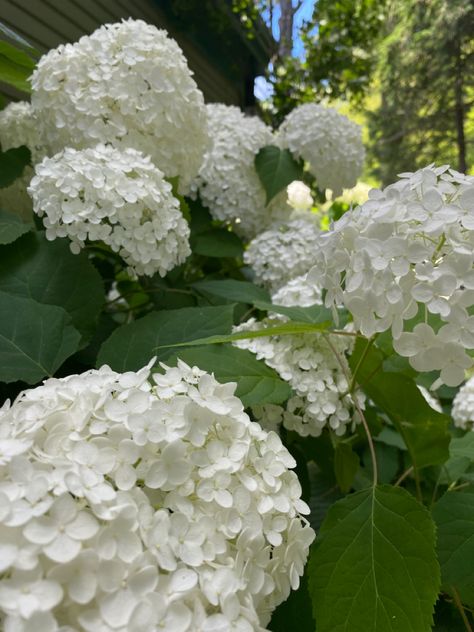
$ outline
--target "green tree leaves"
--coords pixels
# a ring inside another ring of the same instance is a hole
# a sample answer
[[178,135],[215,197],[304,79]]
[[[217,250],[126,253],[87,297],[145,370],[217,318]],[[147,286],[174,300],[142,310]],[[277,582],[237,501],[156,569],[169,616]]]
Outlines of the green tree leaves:
[[442,576],[442,586],[445,591],[452,594],[454,588],[463,602],[473,607],[474,603],[474,492],[469,490],[464,492],[447,492],[436,504],[433,509],[433,516],[437,525],[438,545],[438,553]]
[[381,486],[353,494],[335,503],[329,511],[312,552],[309,571],[309,585],[318,632],[427,632],[431,629],[433,607],[439,587],[439,569],[435,552],[435,528],[428,511],[403,489],[386,486]]
[[266,193],[266,202],[267,204],[281,191],[294,180],[301,180],[303,176],[303,170],[300,164],[295,161],[288,149],[281,149],[273,145],[269,145],[261,149],[255,158],[255,166],[258,174]]
[[34,60],[24,51],[19,49],[5,41],[0,41],[0,81],[8,84],[23,92],[27,93],[31,92],[31,87],[29,82],[29,78],[33,71],[36,64]]

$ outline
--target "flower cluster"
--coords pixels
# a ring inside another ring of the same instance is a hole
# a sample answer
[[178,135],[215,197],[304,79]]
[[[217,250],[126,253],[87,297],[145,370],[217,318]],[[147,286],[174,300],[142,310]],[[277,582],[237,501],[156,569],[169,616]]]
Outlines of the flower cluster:
[[314,203],[310,188],[303,182],[296,179],[287,186],[288,205],[296,211],[309,211],[313,207]]
[[[289,430],[293,430],[302,436],[320,436],[324,427],[329,427],[338,435],[344,434],[348,426],[359,422],[352,397],[356,397],[360,406],[364,406],[364,395],[359,391],[349,394],[349,383],[350,369],[345,356],[352,350],[351,336],[328,335],[312,333],[252,338],[240,340],[234,343],[237,347],[249,350],[261,359],[291,385],[294,394],[283,407],[272,405],[257,406],[252,408],[253,415],[265,428],[273,430],[281,423]],[[288,283],[272,296],[272,303],[281,305],[306,307],[320,303],[320,292],[307,284],[305,277],[300,277]],[[258,331],[276,323],[274,319],[287,320],[283,317],[275,315],[260,322],[252,319],[236,327],[233,331]]]
[[48,240],[66,236],[71,239],[71,250],[77,253],[84,245],[86,239],[93,241],[101,240],[121,255],[133,272],[142,275],[152,275],[157,272],[162,275],[186,259],[190,252],[188,240],[189,228],[179,209],[179,202],[172,194],[170,185],[149,158],[132,149],[118,150],[109,146],[99,145],[94,148],[79,150],[68,148],[51,158],[44,159],[36,168],[36,173],[28,190],[33,199],[34,211],[40,216],[45,215],[44,223]]
[[288,149],[297,157],[309,163],[310,172],[315,176],[319,189],[331,189],[334,196],[339,196],[344,188],[350,188],[354,186],[362,170],[365,158],[365,152],[362,140],[360,126],[338,113],[335,109],[326,107],[313,103],[308,103],[299,106],[292,110],[286,117],[278,131],[278,141],[281,146]]
[[455,426],[459,427],[465,430],[469,430],[474,431],[474,378],[471,377],[459,390],[454,399],[451,413]]
[[33,114],[31,105],[27,102],[21,101],[8,104],[4,109],[0,111],[0,144],[3,152],[16,147],[25,146],[30,150],[33,164],[44,158],[45,151],[40,142],[40,136],[38,130],[38,124]]
[[474,348],[474,318],[468,310],[474,303],[474,177],[458,173],[447,166],[439,167],[430,166],[413,173],[401,174],[401,180],[383,190],[371,190],[368,202],[345,214],[327,234],[322,235],[316,254],[317,261],[307,277],[317,285],[327,289],[326,306],[343,304],[352,313],[356,328],[368,337],[391,328],[396,352],[407,358],[416,371],[440,370],[440,381],[453,387],[464,381],[464,372],[473,363],[464,350]]
[[320,232],[316,215],[306,212],[295,216],[289,221],[275,224],[252,240],[244,254],[244,261],[252,268],[257,283],[267,286],[274,291],[295,277],[305,274],[315,264]]
[[281,204],[281,196],[271,204],[270,208],[266,207],[266,195],[254,166],[255,156],[262,147],[272,144],[273,140],[272,130],[263,123],[259,118],[247,116],[237,107],[220,104],[207,104],[209,134],[212,140],[212,146],[206,154],[197,179],[193,186],[194,190],[198,190],[201,200],[209,209],[213,218],[230,223],[238,234],[250,239],[260,232],[271,222],[272,208]]
[[276,434],[265,432],[244,413],[242,403],[234,396],[235,384],[221,385],[210,375],[181,363],[149,378],[151,364],[139,371],[119,374],[106,367],[61,379],[52,378],[36,389],[23,392],[10,408],[8,403],[0,411],[0,608],[3,629],[19,632],[65,630],[136,632],[213,632],[220,630],[252,632],[264,629],[273,608],[297,587],[314,533],[300,514],[310,511],[300,498],[301,488],[292,468],[296,464]]
[[202,94],[197,87],[181,50],[175,41],[167,37],[166,32],[142,21],[129,19],[120,23],[102,26],[91,35],[82,37],[77,43],[62,45],[42,56],[32,76],[32,106],[41,128],[44,140],[51,152],[55,153],[69,146],[81,149],[101,143],[109,143],[119,148],[131,147],[151,156],[154,163],[169,177],[179,176],[181,189],[185,190],[198,171],[208,143],[205,106]]

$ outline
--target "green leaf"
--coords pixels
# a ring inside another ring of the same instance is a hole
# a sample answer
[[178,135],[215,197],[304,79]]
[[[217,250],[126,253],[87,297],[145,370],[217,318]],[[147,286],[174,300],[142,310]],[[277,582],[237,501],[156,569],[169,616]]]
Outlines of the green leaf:
[[441,567],[442,579],[442,589],[451,594],[454,586],[464,604],[474,607],[474,491],[468,491],[464,492],[448,492],[442,496],[433,509],[433,517],[437,525],[438,541],[438,556]]
[[239,237],[234,233],[224,228],[213,228],[213,229],[194,235],[191,241],[191,247],[193,252],[200,255],[216,258],[229,257],[241,257],[243,252],[243,244]]
[[109,364],[114,370],[121,371],[136,370],[142,367],[155,355],[158,361],[164,360],[172,354],[176,353],[172,346],[184,342],[188,343],[198,338],[215,334],[226,334],[232,330],[234,305],[221,305],[216,307],[191,307],[174,310],[166,310],[151,313],[146,316],[131,323],[120,327],[110,336],[102,346],[98,356],[98,365]]
[[358,455],[354,453],[350,445],[346,443],[340,443],[336,446],[335,453],[335,458],[334,465],[336,480],[339,487],[343,493],[347,493],[351,488],[360,464]]
[[422,395],[413,379],[400,373],[387,372],[383,371],[384,354],[373,346],[365,353],[367,341],[358,339],[350,359],[350,365],[353,372],[357,369],[357,381],[374,403],[385,412],[393,423],[405,442],[414,466],[418,470],[426,466],[441,464],[447,460],[450,437],[448,430],[449,417],[432,409]]
[[0,21],[0,32],[11,40],[20,45],[27,48],[32,52],[37,53],[36,49],[25,39],[13,30]]
[[291,395],[291,388],[288,383],[282,380],[277,373],[262,361],[256,359],[254,354],[246,350],[240,349],[227,345],[208,347],[197,347],[180,351],[166,362],[174,363],[178,357],[189,365],[195,365],[204,370],[214,374],[217,379],[222,382],[237,382],[236,395],[241,399],[245,406],[268,403],[279,404],[287,400]]
[[104,290],[101,277],[84,252],[77,255],[72,254],[67,240],[59,239],[49,242],[41,231],[25,235],[13,244],[0,248],[0,256],[2,264],[0,268],[0,290],[19,296],[29,297],[40,303],[60,306],[70,314],[74,326],[86,337],[93,334],[98,316],[104,303]]
[[215,335],[204,338],[192,339],[184,342],[167,345],[163,345],[159,348],[170,347],[188,347],[226,343],[247,339],[251,339],[276,335],[290,335],[308,333],[315,333],[327,330],[327,323],[317,324],[290,322],[281,323],[281,321],[273,321],[279,324],[267,326],[263,329],[254,331],[245,331],[224,335]]
[[[29,78],[35,68],[36,62],[32,59],[28,53],[5,41],[0,40],[0,81],[9,84],[22,91],[27,93],[31,92],[31,87],[29,82]],[[28,45],[25,40],[21,40],[22,45]],[[14,33],[8,29],[9,33],[16,37]],[[30,52],[35,49],[29,48]]]
[[439,570],[435,549],[435,527],[428,511],[403,489],[386,486],[381,486],[352,494],[334,504],[328,513],[312,551],[309,567],[309,585],[318,632],[429,632],[432,624],[432,614],[439,587]]
[[0,209],[0,245],[8,244],[16,241],[19,237],[33,228],[32,224],[24,223],[18,215]]
[[[312,613],[312,608],[311,601],[308,590],[308,583],[306,573],[301,579],[300,586],[297,591],[292,591],[287,600],[278,606],[273,613],[268,628],[271,632],[289,632],[297,629],[297,632],[314,632],[315,625]],[[295,622],[297,622],[297,628],[295,628]]]
[[[31,165],[31,154],[29,149],[25,146],[22,146],[10,149],[5,152],[0,151],[0,188],[4,188],[11,185],[15,180],[21,176],[26,166]],[[0,72],[1,70],[1,56],[0,58]]]
[[6,382],[21,380],[32,385],[46,376],[52,376],[66,359],[78,349],[80,334],[70,323],[70,318],[66,311],[59,307],[40,304],[32,299],[20,297],[0,292],[0,380]]
[[463,478],[465,474],[474,463],[474,432],[468,431],[463,437],[452,437],[449,447],[450,458],[444,463],[443,468],[440,474],[440,483],[449,484]]
[[301,180],[303,177],[303,170],[300,164],[296,162],[289,150],[270,145],[262,148],[255,157],[255,165],[258,175],[266,193],[266,204],[268,205],[271,200],[290,183],[295,180]]
[[257,301],[253,304],[259,309],[283,315],[294,321],[318,324],[325,324],[328,326],[333,323],[333,312],[322,305],[315,305],[307,307],[292,306],[292,307],[276,305],[268,302]]
[[230,279],[224,280],[206,280],[197,282],[191,285],[196,290],[205,292],[217,296],[228,299],[234,302],[253,304],[259,301],[270,302],[268,291],[249,282]]

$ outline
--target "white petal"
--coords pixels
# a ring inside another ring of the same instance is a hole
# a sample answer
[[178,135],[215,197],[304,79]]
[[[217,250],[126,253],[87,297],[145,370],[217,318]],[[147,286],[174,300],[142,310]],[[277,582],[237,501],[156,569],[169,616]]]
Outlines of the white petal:
[[72,522],[69,523],[66,528],[66,532],[71,538],[79,540],[85,540],[93,537],[99,529],[99,525],[93,516],[89,513],[85,511],[80,511]]
[[43,550],[46,556],[59,563],[66,563],[74,559],[79,553],[81,549],[81,545],[78,541],[71,539],[65,532],[57,535],[53,541],[49,545],[45,546]]
[[118,628],[127,626],[134,609],[137,605],[139,603],[131,591],[127,590],[121,590],[108,596],[100,602],[100,611],[106,623],[113,628]]

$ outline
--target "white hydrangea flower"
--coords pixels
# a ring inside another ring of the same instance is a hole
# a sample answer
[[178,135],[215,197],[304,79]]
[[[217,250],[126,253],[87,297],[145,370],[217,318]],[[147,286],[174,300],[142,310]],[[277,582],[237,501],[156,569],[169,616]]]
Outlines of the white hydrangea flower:
[[247,116],[237,107],[220,104],[207,104],[209,134],[212,140],[212,146],[206,154],[198,177],[193,185],[194,191],[198,191],[201,199],[214,218],[229,223],[240,236],[250,239],[263,230],[272,220],[277,212],[288,213],[285,201],[284,193],[279,195],[266,207],[266,195],[254,166],[255,157],[262,147],[274,144],[273,131],[258,118]]
[[297,211],[309,211],[313,207],[314,203],[311,193],[311,189],[302,181],[295,180],[287,186],[288,205]]
[[26,146],[30,150],[33,164],[39,161],[45,156],[45,150],[41,145],[38,127],[38,123],[33,113],[32,108],[30,103],[23,101],[9,103],[4,109],[0,111],[0,145],[3,151],[22,146]]
[[83,36],[77,43],[61,45],[41,58],[32,76],[32,106],[40,124],[44,140],[53,154],[69,146],[81,149],[103,143],[109,143],[120,148],[132,147],[150,156],[155,164],[169,177],[180,176],[180,188],[184,192],[199,170],[208,141],[203,95],[197,87],[180,47],[166,32],[139,20],[128,19],[120,23],[103,25],[90,36]]
[[[474,304],[474,177],[461,174],[446,166],[438,167],[431,165],[414,173],[401,174],[399,181],[383,190],[372,190],[368,202],[345,214],[328,233],[322,234],[316,253],[315,265],[308,275],[309,282],[326,289],[326,306],[343,304],[352,313],[355,327],[367,337],[391,329],[396,352],[407,358],[416,371],[440,370],[440,382],[454,387],[464,380],[465,371],[473,363],[465,350],[474,348],[474,319],[469,310]],[[419,313],[424,321],[414,325],[405,325]]]
[[[294,430],[302,436],[320,436],[324,427],[329,427],[338,435],[344,434],[349,426],[359,422],[358,414],[354,409],[352,397],[356,397],[359,405],[364,407],[364,395],[358,390],[352,395],[348,394],[349,386],[346,376],[350,375],[350,369],[346,357],[352,350],[354,340],[349,336],[330,335],[330,346],[324,335],[316,333],[262,337],[242,340],[233,343],[238,347],[249,350],[278,372],[281,378],[289,382],[295,394],[283,406],[269,405],[252,407],[252,414],[264,428],[274,430],[282,424],[289,430]],[[271,296],[274,305],[307,307],[321,303],[321,293],[316,287],[308,285],[305,275],[292,280]],[[280,315],[272,314],[270,318],[259,321],[251,319],[233,329],[236,331],[256,331],[275,323],[275,318],[286,322],[286,318]],[[331,345],[338,352],[339,360],[335,355]],[[341,360],[345,365],[343,371],[340,364]]]
[[291,280],[308,272],[315,262],[319,241],[320,231],[318,225],[318,218],[310,213],[299,213],[287,222],[276,223],[252,240],[244,254],[244,262],[251,267],[255,275],[255,281],[259,284],[265,285],[274,291],[287,283]]
[[48,240],[67,236],[71,241],[71,250],[77,254],[85,244],[85,240],[103,241],[122,256],[133,272],[140,275],[152,275],[157,272],[162,276],[177,265],[183,262],[190,253],[188,240],[189,228],[180,211],[178,200],[172,195],[171,186],[149,158],[132,149],[118,150],[109,146],[99,145],[94,148],[79,150],[68,148],[52,158],[45,158],[36,168],[36,175],[32,180],[28,191],[33,199],[34,211],[40,216],[45,216],[43,220]]
[[319,189],[331,189],[334,197],[340,195],[343,189],[353,187],[362,171],[365,158],[365,150],[362,142],[361,127],[333,109],[313,103],[308,103],[299,106],[292,110],[285,118],[278,131],[278,141],[281,146],[290,150],[297,158],[301,158],[309,164],[310,171],[315,176]]
[[451,413],[455,426],[467,430],[474,431],[474,378],[472,377],[465,382],[459,390],[454,399]]
[[151,363],[139,371],[119,374],[107,367],[60,379],[50,378],[42,386],[22,392],[14,403],[0,409],[0,616],[3,629],[18,632],[69,630],[135,632],[237,630],[241,632],[263,632],[274,608],[297,587],[314,533],[302,515],[310,511],[301,498],[301,488],[294,471],[295,462],[275,433],[268,433],[246,416],[241,401],[234,395],[235,384],[219,384],[212,376],[182,363],[150,378]]

